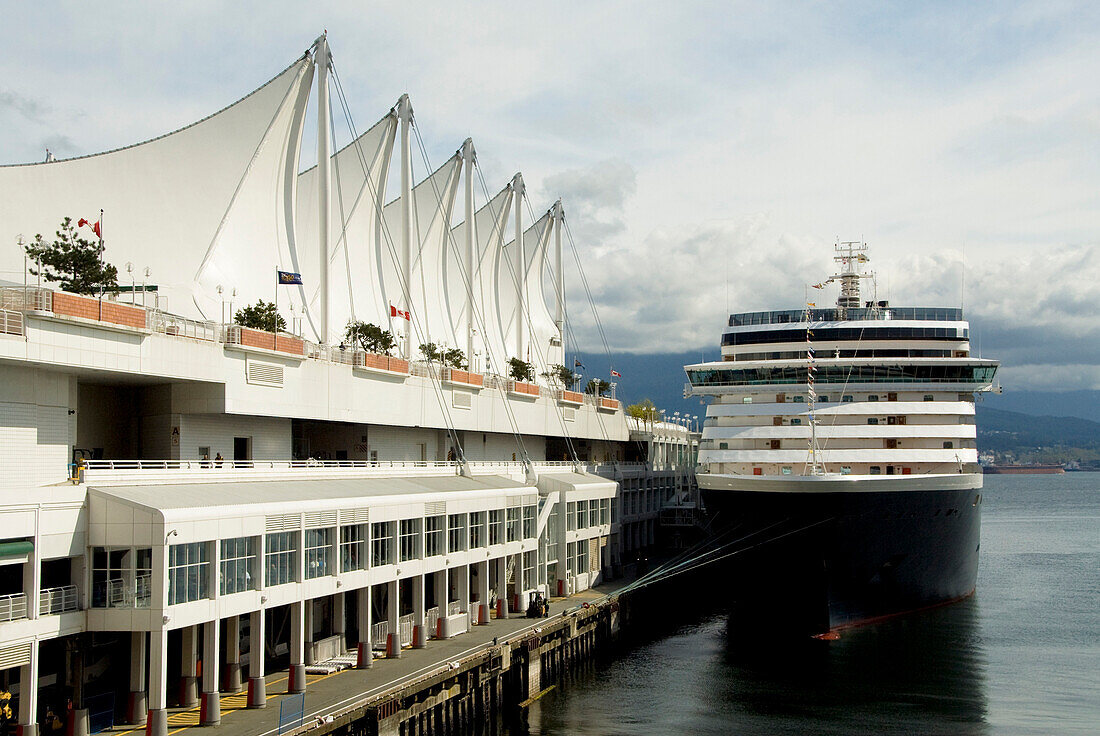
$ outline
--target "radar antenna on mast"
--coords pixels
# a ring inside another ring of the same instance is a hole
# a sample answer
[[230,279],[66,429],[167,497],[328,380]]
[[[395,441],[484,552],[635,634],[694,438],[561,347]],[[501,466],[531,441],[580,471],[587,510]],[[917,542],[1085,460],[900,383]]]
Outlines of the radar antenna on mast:
[[867,254],[868,247],[866,243],[861,241],[845,241],[834,244],[834,259],[839,265],[839,273],[835,274],[829,280],[839,280],[841,287],[837,301],[838,319],[846,319],[848,309],[857,309],[861,307],[860,285],[860,279],[872,278],[874,274],[861,272],[862,264],[869,261]]

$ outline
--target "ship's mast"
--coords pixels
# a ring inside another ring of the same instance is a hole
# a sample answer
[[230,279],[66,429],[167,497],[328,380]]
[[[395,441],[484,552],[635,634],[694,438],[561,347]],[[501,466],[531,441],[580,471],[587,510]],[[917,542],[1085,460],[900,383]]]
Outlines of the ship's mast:
[[873,274],[861,273],[862,264],[868,262],[869,258],[866,254],[868,247],[863,241],[845,241],[834,244],[834,260],[839,264],[839,273],[835,274],[830,280],[839,280],[841,287],[837,302],[838,319],[842,320],[847,318],[847,309],[857,309],[861,306],[860,285],[860,279],[871,278]]

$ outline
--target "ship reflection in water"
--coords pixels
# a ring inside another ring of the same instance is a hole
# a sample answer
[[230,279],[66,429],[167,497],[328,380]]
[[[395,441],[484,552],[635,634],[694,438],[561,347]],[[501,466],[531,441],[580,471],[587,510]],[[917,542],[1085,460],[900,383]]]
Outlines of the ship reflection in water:
[[972,598],[953,605],[843,632],[839,640],[828,642],[799,638],[780,640],[759,637],[730,619],[726,631],[726,655],[713,674],[713,682],[724,684],[721,707],[728,733],[810,733],[987,734],[984,651],[978,629],[978,601]]

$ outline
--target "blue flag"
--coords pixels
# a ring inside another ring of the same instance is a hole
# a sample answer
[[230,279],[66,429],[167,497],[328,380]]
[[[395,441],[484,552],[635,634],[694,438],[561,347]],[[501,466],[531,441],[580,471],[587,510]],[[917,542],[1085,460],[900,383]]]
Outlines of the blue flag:
[[301,276],[299,273],[277,271],[277,283],[280,285],[301,285],[303,284]]

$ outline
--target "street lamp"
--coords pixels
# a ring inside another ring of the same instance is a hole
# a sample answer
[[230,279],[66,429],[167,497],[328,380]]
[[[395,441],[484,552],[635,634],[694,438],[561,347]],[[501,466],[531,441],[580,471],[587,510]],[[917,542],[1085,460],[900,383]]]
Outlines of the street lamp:
[[128,261],[125,265],[127,273],[131,276],[131,303],[135,305],[136,280],[133,274],[134,267],[132,262]]

